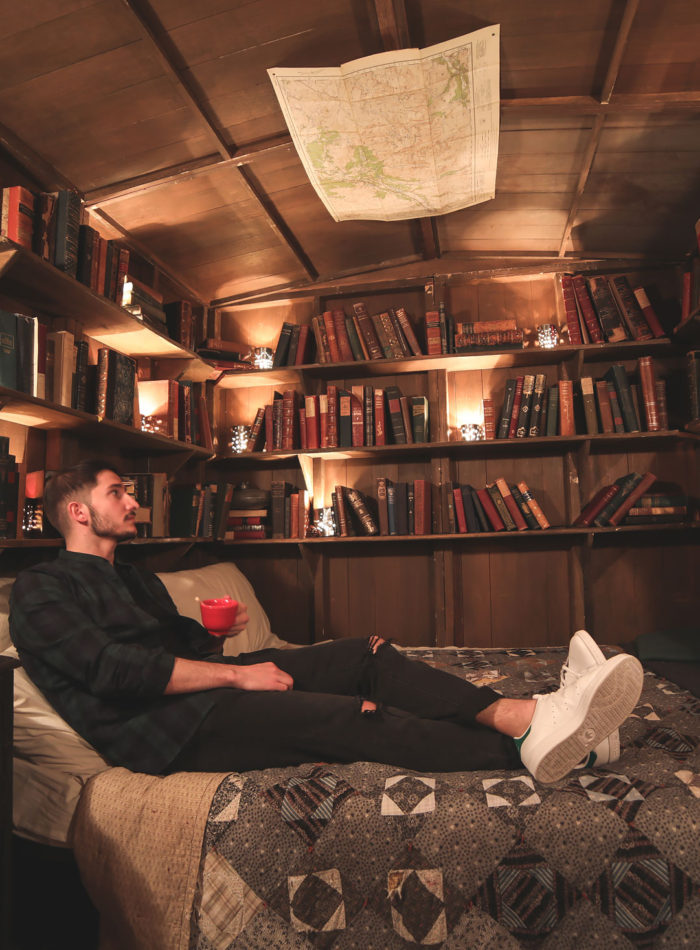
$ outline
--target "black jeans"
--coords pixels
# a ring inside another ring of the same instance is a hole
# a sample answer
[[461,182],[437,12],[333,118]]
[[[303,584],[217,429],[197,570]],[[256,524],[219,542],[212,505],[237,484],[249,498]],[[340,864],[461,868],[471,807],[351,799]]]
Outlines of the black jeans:
[[[374,652],[366,639],[346,639],[295,650],[266,650],[231,658],[228,662],[245,665],[271,661],[294,678],[293,691],[252,691],[220,689],[216,704],[167,771],[242,771],[322,761],[329,762],[373,761],[423,771],[454,771],[522,768],[513,740],[475,722],[475,715],[501,697],[488,687],[476,687],[453,675],[408,658],[385,642]],[[363,698],[378,704],[377,713],[362,712]]]

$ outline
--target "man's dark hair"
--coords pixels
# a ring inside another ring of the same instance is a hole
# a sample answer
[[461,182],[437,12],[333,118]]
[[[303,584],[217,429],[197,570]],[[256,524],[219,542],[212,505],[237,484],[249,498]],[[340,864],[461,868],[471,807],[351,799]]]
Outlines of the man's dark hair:
[[51,523],[64,537],[69,526],[68,517],[65,508],[65,502],[95,487],[99,473],[106,470],[115,472],[121,478],[121,474],[115,466],[108,461],[98,460],[84,460],[73,466],[55,473],[47,480],[44,491],[44,513]]

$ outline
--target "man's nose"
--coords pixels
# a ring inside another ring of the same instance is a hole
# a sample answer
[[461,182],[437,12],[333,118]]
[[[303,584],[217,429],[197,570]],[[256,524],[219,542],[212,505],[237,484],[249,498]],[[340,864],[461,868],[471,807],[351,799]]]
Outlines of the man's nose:
[[129,510],[136,509],[140,507],[138,500],[133,496],[125,493],[125,497],[127,498],[129,503],[128,506]]

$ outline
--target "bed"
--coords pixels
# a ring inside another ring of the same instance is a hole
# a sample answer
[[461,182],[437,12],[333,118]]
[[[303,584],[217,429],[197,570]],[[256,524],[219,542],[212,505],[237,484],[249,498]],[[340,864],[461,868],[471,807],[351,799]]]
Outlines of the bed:
[[[162,779],[103,766],[89,777],[80,776],[66,831],[88,891],[100,914],[103,950],[223,950],[227,948],[395,948],[418,945],[469,948],[691,947],[700,942],[700,701],[692,692],[649,670],[639,704],[621,730],[621,760],[602,769],[581,769],[553,786],[538,785],[526,771],[424,774],[370,763],[323,763],[237,774],[177,774]],[[513,697],[556,688],[565,649],[522,650],[418,649],[407,653],[477,683],[485,682]]]

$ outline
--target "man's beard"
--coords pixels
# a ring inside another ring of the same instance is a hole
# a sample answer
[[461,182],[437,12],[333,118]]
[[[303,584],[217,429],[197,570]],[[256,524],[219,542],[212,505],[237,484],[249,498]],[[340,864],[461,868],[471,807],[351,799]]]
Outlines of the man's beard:
[[91,516],[91,529],[96,536],[102,538],[108,538],[116,541],[120,541],[132,539],[136,534],[133,519],[129,520],[126,524],[121,527],[102,518],[95,509],[95,508],[88,504],[87,506]]

